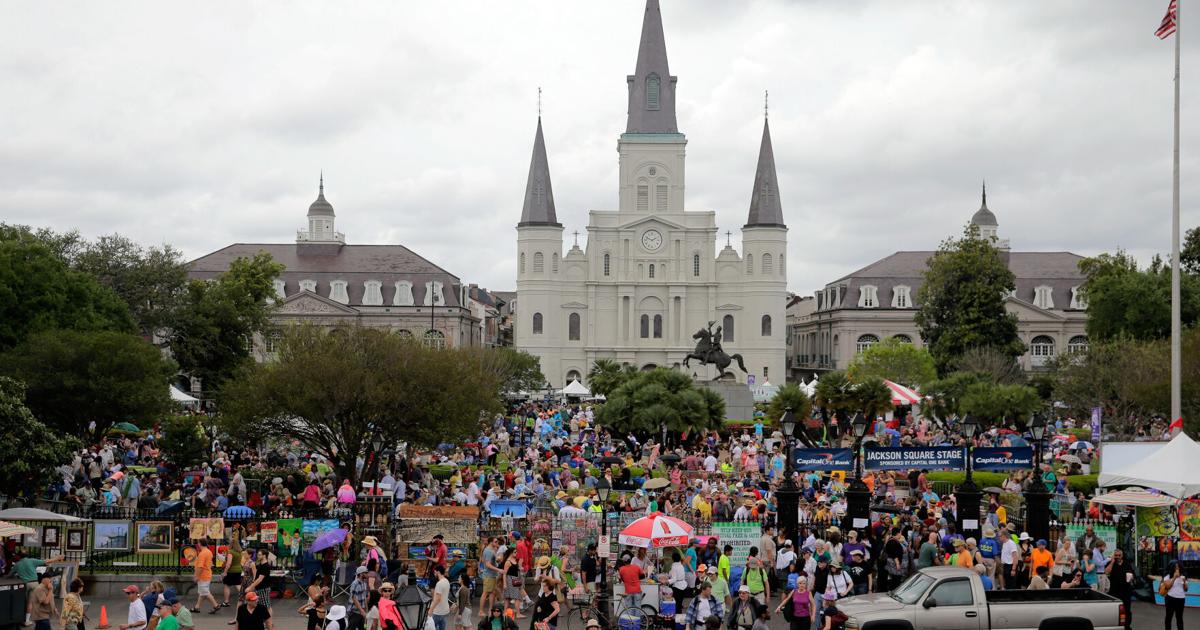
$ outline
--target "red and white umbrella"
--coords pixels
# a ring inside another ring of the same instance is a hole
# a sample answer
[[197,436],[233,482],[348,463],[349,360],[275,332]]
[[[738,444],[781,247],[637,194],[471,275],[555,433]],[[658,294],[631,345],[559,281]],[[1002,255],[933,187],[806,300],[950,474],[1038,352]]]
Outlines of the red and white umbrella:
[[884,382],[892,392],[892,401],[893,405],[909,405],[918,404],[922,399],[921,395],[912,389],[889,380],[884,380]]
[[619,533],[619,544],[644,548],[687,547],[695,527],[683,521],[660,512],[654,512],[633,522]]

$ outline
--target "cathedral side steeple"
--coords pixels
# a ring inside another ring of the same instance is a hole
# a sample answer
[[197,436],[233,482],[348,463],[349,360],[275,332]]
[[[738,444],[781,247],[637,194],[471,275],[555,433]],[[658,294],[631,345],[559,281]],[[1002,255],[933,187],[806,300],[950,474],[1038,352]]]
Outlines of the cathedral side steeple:
[[645,10],[635,74],[627,76],[629,101],[626,133],[638,134],[678,133],[675,106],[675,89],[677,78],[669,73],[662,19],[659,0],[647,0]]
[[780,199],[777,175],[768,120],[764,119],[763,131],[747,221],[744,227],[786,227]]
[[517,227],[534,226],[544,226],[563,227],[557,220],[553,196],[546,149],[543,134],[541,117],[539,114],[520,223]]

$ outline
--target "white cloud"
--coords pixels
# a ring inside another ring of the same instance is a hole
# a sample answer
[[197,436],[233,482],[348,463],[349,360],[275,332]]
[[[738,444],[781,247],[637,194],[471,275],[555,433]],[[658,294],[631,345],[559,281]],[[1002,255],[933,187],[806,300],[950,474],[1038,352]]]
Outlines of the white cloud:
[[[0,121],[0,220],[101,234],[117,231],[147,243],[172,242],[194,257],[233,242],[289,242],[315,194],[317,172],[324,167],[340,227],[352,242],[401,242],[467,280],[500,289],[513,287],[515,238],[534,127],[537,86],[544,87],[545,128],[559,216],[570,232],[584,229],[588,210],[616,207],[616,138],[624,128],[625,75],[633,70],[643,1],[601,2],[262,2],[163,3],[146,1],[116,4],[16,4],[0,27]],[[1052,3],[926,2],[920,3],[663,0],[671,70],[679,76],[679,125],[688,136],[689,208],[716,210],[721,231],[738,229],[745,219],[761,127],[762,90],[771,90],[771,123],[789,232],[789,286],[804,293],[897,249],[928,249],[957,231],[978,205],[978,180],[988,178],[991,205],[1014,248],[1092,253],[1124,247],[1144,258],[1169,246],[1172,44],[1152,37],[1166,4],[1076,0]],[[1185,122],[1200,93],[1187,80],[1196,56],[1188,40],[1184,52],[1184,226],[1200,222],[1188,203],[1199,191],[1188,180],[1199,132]]]

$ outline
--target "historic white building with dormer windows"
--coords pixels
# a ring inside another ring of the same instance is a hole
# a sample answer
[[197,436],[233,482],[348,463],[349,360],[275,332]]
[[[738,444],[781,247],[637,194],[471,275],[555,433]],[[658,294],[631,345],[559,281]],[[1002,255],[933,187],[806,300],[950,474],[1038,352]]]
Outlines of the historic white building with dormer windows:
[[[758,383],[785,379],[787,232],[781,204],[769,128],[765,122],[740,254],[727,241],[718,253],[718,231],[712,210],[685,210],[686,136],[678,130],[675,111],[677,78],[669,73],[659,1],[647,0],[635,73],[628,77],[628,126],[618,139],[619,167],[618,209],[590,211],[585,251],[576,244],[564,252],[564,231],[556,216],[546,147],[539,117],[521,219],[517,226],[517,290],[519,306],[514,322],[514,346],[540,357],[542,372],[557,389],[577,378],[583,382],[594,360],[604,357],[641,368],[681,366],[695,345],[692,335],[712,322],[722,327],[725,351],[742,355],[748,374],[730,368],[740,381]],[[686,371],[706,379],[716,375],[714,369],[693,363]]]

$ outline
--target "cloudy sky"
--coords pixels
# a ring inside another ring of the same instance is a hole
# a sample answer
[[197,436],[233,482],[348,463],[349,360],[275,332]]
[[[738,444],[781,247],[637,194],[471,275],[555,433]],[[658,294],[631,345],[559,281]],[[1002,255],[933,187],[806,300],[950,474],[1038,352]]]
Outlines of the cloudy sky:
[[[130,236],[144,243],[173,243],[192,258],[234,242],[293,241],[324,169],[329,197],[350,243],[403,243],[465,280],[500,290],[515,287],[515,240],[535,123],[539,85],[556,203],[567,235],[586,226],[587,211],[617,206],[617,138],[625,126],[626,77],[634,68],[644,0],[485,0],[309,2],[282,1],[9,3],[0,27],[0,122],[0,221]],[[721,232],[745,223],[761,127],[764,89],[770,89],[770,116],[789,236],[789,289],[804,293],[898,249],[929,249],[959,229],[979,205],[980,179],[988,180],[989,204],[1015,249],[1095,253],[1123,247],[1142,258],[1169,249],[1173,43],[1153,37],[1167,0],[917,1],[662,0],[671,71],[678,76],[678,122],[689,138],[687,208],[716,211]],[[1184,39],[1184,227],[1200,223],[1193,205],[1200,125],[1188,125],[1200,104],[1200,54]]]

